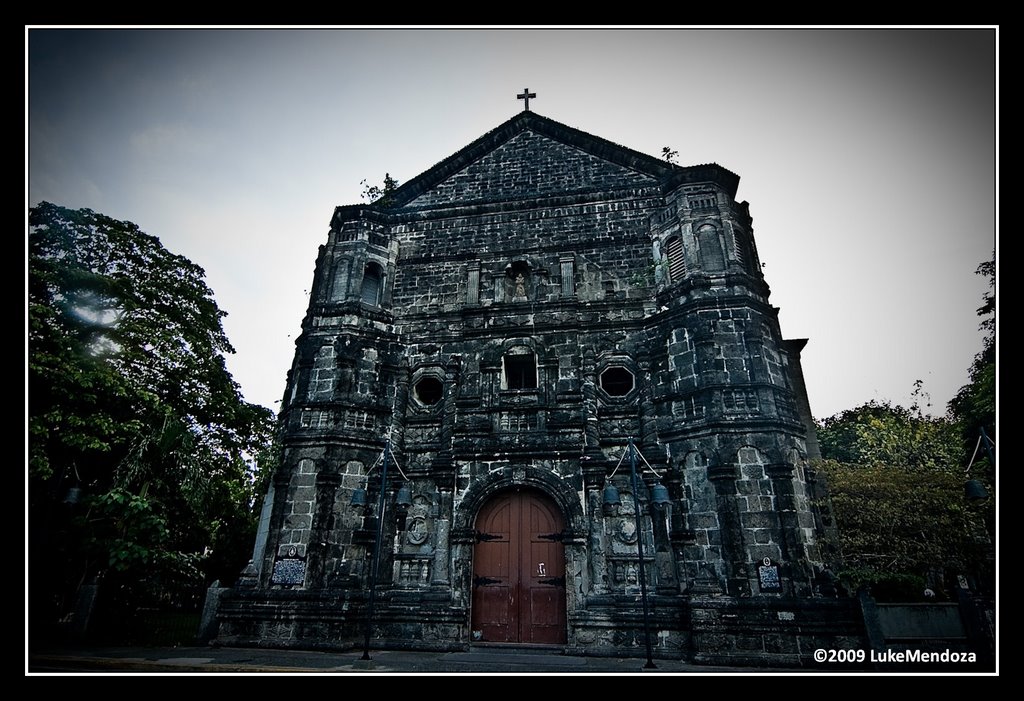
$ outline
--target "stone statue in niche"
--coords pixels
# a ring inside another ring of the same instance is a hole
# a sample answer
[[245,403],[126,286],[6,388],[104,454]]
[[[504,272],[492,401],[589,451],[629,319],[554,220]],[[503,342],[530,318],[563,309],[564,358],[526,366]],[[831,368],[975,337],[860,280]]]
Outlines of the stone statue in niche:
[[525,263],[521,261],[517,261],[506,267],[505,270],[504,287],[506,299],[513,302],[521,302],[528,301],[530,296],[529,290],[531,286],[532,277],[530,267]]
[[526,298],[525,279],[522,273],[518,273],[514,280],[514,297],[521,298]]

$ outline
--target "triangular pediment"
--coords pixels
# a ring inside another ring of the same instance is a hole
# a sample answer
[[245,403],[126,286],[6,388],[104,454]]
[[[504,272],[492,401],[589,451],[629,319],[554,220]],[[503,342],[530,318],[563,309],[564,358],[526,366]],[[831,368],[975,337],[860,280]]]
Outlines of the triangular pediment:
[[417,209],[548,197],[579,193],[656,186],[680,171],[679,167],[569,127],[531,112],[523,112],[398,188],[390,199],[391,209]]

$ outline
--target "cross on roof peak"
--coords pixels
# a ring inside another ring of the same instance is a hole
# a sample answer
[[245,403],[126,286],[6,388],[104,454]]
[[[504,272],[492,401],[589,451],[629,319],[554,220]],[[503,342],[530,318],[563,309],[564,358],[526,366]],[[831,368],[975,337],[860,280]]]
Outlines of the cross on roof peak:
[[524,88],[523,93],[517,95],[517,99],[524,100],[524,111],[529,111],[529,100],[532,98],[536,98],[536,93],[531,93],[528,88]]

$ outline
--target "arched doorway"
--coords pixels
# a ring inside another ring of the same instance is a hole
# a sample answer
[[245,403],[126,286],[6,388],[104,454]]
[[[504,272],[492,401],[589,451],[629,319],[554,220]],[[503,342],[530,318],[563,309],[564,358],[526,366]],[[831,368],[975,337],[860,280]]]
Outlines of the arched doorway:
[[474,548],[472,615],[473,641],[521,643],[561,644],[566,642],[565,550],[562,540],[564,525],[562,513],[552,499],[533,489],[501,492],[480,508],[475,525],[477,542]]

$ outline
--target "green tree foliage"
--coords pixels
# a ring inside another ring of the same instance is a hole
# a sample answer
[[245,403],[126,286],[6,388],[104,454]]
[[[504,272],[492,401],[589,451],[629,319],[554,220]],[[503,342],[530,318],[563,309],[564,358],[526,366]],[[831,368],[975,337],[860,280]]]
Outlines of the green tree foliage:
[[[244,401],[223,360],[233,350],[221,327],[222,316],[199,266],[171,252],[136,226],[86,209],[71,210],[44,202],[29,212],[29,356],[28,361],[30,554],[33,612],[45,619],[64,615],[77,584],[102,572],[124,584],[161,578],[234,578],[250,553],[210,555],[228,530],[254,532],[253,456],[270,445],[274,418],[268,409]],[[79,503],[65,503],[69,488],[84,496]]]
[[[996,438],[996,336],[995,264],[994,259],[979,265],[977,273],[989,279],[990,290],[984,295],[982,306],[978,308],[978,315],[982,317],[981,327],[985,332],[983,348],[975,357],[969,373],[970,382],[961,388],[949,404],[950,415],[960,426],[964,448],[972,455],[983,428],[989,438],[994,442]],[[995,483],[994,466],[990,465],[986,452],[982,448],[972,469],[972,476],[986,482],[991,489]]]
[[919,406],[924,394],[919,380],[915,385],[915,403],[909,408],[873,401],[818,422],[818,436],[824,460],[821,467],[827,478],[843,561],[840,578],[853,588],[868,583],[880,599],[919,600],[926,585],[952,598],[950,578],[958,574],[976,575],[984,572],[991,547],[984,509],[966,501],[964,490],[966,461],[960,423],[952,418],[925,415]]
[[867,403],[823,420],[818,427],[818,437],[823,457],[845,463],[864,465],[892,465],[908,469],[955,470],[962,467],[962,447],[958,438],[956,426],[946,418],[936,418],[923,414],[916,404],[910,408],[872,400]]
[[995,380],[996,370],[995,325],[995,260],[981,264],[976,272],[988,278],[991,286],[978,312],[985,335],[983,349],[974,357],[969,381],[949,404],[947,416],[937,418],[923,414],[919,403],[924,397],[919,380],[916,384],[915,403],[909,408],[873,401],[819,422],[818,435],[824,460],[821,466],[827,477],[844,563],[840,577],[852,585],[870,584],[875,591],[906,600],[928,585],[941,587],[952,574],[973,575],[982,590],[991,590],[995,499],[968,504],[964,493],[965,480],[969,477],[984,481],[991,495],[995,489],[995,472],[984,450],[979,451],[969,475],[965,473],[983,429],[994,441],[996,426]]
[[942,598],[953,598],[951,576],[978,572],[984,563],[989,544],[980,515],[964,498],[963,475],[955,471],[911,468],[886,463],[859,465],[826,460],[820,465],[828,480],[832,509],[838,529],[843,560],[839,578],[853,589],[868,583],[880,598],[892,597],[904,600],[923,599],[924,586],[931,586]]
[[363,187],[361,198],[370,203],[385,207],[390,205],[393,193],[399,185],[398,181],[391,177],[389,173],[386,173],[384,178],[383,185],[369,185],[365,179],[360,182]]

